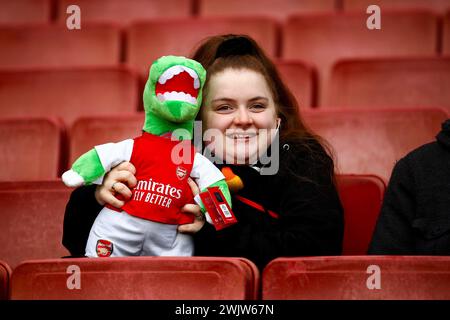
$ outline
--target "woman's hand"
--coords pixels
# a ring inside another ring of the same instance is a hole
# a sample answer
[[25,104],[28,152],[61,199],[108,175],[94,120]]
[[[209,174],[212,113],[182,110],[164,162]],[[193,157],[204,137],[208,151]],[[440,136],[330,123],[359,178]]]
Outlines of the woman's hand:
[[[205,218],[201,211],[199,206],[195,204],[185,204],[181,209],[181,211],[193,214],[195,218],[194,222],[190,224],[178,225],[178,231],[182,233],[190,233],[192,234],[198,232],[202,228],[205,223]],[[200,193],[200,191],[196,183],[190,178],[188,178],[188,183],[191,188],[193,195],[195,196]]]
[[135,175],[136,171],[135,167],[129,162],[123,162],[111,170],[105,177],[102,185],[97,186],[95,193],[95,197],[98,203],[101,205],[109,204],[117,208],[121,208],[125,202],[116,198],[116,195],[121,195],[125,201],[126,200],[130,199],[132,195],[130,188],[133,188],[137,183]]

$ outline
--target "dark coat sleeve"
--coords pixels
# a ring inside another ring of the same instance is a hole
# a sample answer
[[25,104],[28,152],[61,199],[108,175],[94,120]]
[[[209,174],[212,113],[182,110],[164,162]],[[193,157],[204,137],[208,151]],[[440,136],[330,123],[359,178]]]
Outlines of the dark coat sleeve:
[[414,175],[408,163],[407,158],[402,158],[395,166],[387,189],[385,195],[382,207],[369,248],[368,254],[384,255],[393,254],[391,255],[414,254],[415,248],[414,231],[412,225],[416,210],[415,187]]
[[269,191],[266,197],[279,197],[278,208],[279,219],[274,219],[268,215],[235,201],[233,209],[238,217],[239,223],[233,226],[217,232],[210,226],[205,226],[195,237],[196,244],[195,248],[198,255],[218,255],[246,257],[254,262],[261,269],[271,260],[278,257],[289,256],[340,255],[342,251],[342,245],[344,224],[342,207],[332,177],[332,162],[325,164],[318,164],[308,158],[303,160],[297,158],[294,167],[296,171],[284,171],[279,173],[278,177],[274,181],[276,185],[273,192]]
[[63,228],[63,234],[62,243],[72,256],[85,256],[85,249],[90,230],[98,214],[101,210],[103,206],[98,203],[95,198],[95,185],[79,187],[73,191],[69,200],[66,206]]

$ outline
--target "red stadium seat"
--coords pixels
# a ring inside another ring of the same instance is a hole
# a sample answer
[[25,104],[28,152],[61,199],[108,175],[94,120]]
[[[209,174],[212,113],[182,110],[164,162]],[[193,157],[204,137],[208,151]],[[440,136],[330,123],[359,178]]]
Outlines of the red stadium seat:
[[280,258],[271,262],[264,271],[262,277],[262,300],[268,300],[371,300],[450,300],[450,257],[438,256],[359,256],[355,257],[336,256],[334,257]]
[[149,22],[145,22],[133,24],[127,29],[127,37],[128,43],[127,48],[126,61],[133,66],[139,69],[142,73],[146,74],[151,63],[158,57],[169,54],[187,56],[194,52],[194,48],[200,41],[209,36],[219,34],[235,33],[240,34],[247,34],[254,38],[265,50],[267,54],[273,57],[276,55],[277,31],[277,22],[268,18],[249,17],[245,18],[230,18],[168,19],[160,19]]
[[344,210],[345,232],[344,230],[343,255],[366,255],[376,223],[381,207],[384,194],[386,187],[382,179],[376,176],[364,175],[339,175],[337,178],[337,185],[340,197]]
[[61,150],[63,139],[64,129],[60,121],[56,119],[46,118],[25,118],[20,118],[0,119],[0,160],[2,169],[0,171],[0,181],[16,181],[54,179],[58,176],[61,164]]
[[204,17],[243,16],[256,15],[267,16],[281,20],[286,18],[288,16],[297,13],[306,13],[330,11],[334,11],[335,7],[335,0],[280,0],[276,1],[270,0],[248,0],[244,1],[238,0],[229,0],[225,1],[221,0],[199,0],[199,15]]
[[114,113],[127,113],[137,111],[139,95],[139,77],[133,72],[125,68],[113,67],[81,68],[76,69],[68,68],[61,69],[57,68],[28,70],[0,71],[0,105],[4,106],[0,117],[5,117],[25,115],[30,116],[60,116],[69,127],[77,117],[88,115],[96,115]]
[[160,17],[174,18],[175,17],[190,17],[192,9],[192,0],[129,0],[125,1],[121,0],[58,0],[58,19],[63,23],[69,15],[66,12],[68,6],[73,5],[77,5],[81,8],[82,21],[87,23],[94,22],[112,22],[120,24],[126,24],[138,20],[147,20]]
[[360,57],[384,57],[427,55],[435,54],[437,49],[438,18],[429,11],[416,11],[394,12],[382,12],[381,30],[369,30],[366,25],[367,14],[358,12],[339,14],[305,15],[294,16],[287,21],[283,31],[283,48],[282,57],[289,59],[297,58],[313,64],[319,72],[319,88],[320,88],[318,105],[322,106],[327,93],[326,87],[333,64],[340,59]]
[[276,64],[281,76],[297,100],[301,109],[312,107],[315,93],[315,70],[307,64],[298,60],[279,60]]
[[438,13],[443,13],[445,10],[450,8],[450,2],[447,0],[382,0],[343,0],[343,9],[347,11],[348,10],[364,10],[371,5],[377,5],[380,7],[381,11],[385,10],[400,9],[409,9],[416,8],[432,10]]
[[[132,300],[136,299],[169,300],[243,300],[254,299],[253,285],[255,281],[249,278],[249,261],[244,262],[239,258],[175,257],[130,257],[126,258],[92,258],[27,261],[15,268],[11,280],[11,299],[19,299],[23,300],[34,299],[62,300],[81,299],[97,299]],[[67,271],[69,266],[76,266],[81,270],[80,289],[68,289],[67,282],[69,275]]]
[[37,181],[33,182],[0,182],[0,223],[0,257],[13,268],[22,261],[30,259],[59,258],[68,254],[61,244],[64,210],[72,190],[66,187],[59,181]]
[[40,23],[45,23],[50,22],[51,10],[51,0],[18,0],[12,1],[6,0],[2,0],[0,3],[1,10],[0,11],[0,24],[5,25],[15,25],[19,24]]
[[111,115],[92,117],[84,117],[76,120],[70,131],[69,136],[70,151],[69,162],[71,164],[80,156],[97,145],[112,142],[116,142],[141,135],[145,117],[143,113],[137,113],[135,114]]
[[338,173],[345,174],[374,174],[388,181],[395,162],[417,147],[434,140],[441,127],[441,123],[447,119],[448,115],[443,109],[429,108],[401,108],[397,109],[363,109],[359,110],[351,109],[316,110],[303,112],[305,123],[315,132],[327,140],[334,150],[336,168]]
[[120,33],[118,28],[114,26],[102,25],[87,25],[83,24],[81,30],[68,30],[65,24],[55,25],[34,25],[11,27],[0,27],[0,68],[30,67],[69,66],[99,66],[97,65],[109,66],[118,64],[120,60]]
[[447,55],[449,55],[450,53],[450,11],[447,11],[447,12],[444,18],[443,26],[443,30],[442,34],[443,36],[442,41],[442,52]]
[[1,261],[0,262],[0,301],[3,300],[7,300],[8,298],[9,289],[9,285],[11,274],[12,273],[10,267],[5,262]]
[[328,96],[325,103],[325,107],[354,107],[361,108],[384,107],[444,107],[450,111],[450,58],[403,58],[381,59],[360,59],[341,61],[337,63],[333,69],[329,85]]

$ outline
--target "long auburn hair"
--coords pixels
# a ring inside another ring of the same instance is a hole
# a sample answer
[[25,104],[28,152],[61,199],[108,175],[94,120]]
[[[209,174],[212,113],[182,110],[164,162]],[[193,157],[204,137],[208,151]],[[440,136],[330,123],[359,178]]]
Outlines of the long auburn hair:
[[213,36],[202,41],[197,47],[191,57],[202,64],[207,71],[207,76],[204,88],[204,94],[207,94],[209,81],[213,75],[229,68],[238,69],[248,69],[259,73],[263,75],[271,91],[276,106],[277,116],[281,119],[280,136],[280,145],[289,144],[294,144],[307,151],[311,158],[318,162],[326,163],[331,166],[330,173],[334,179],[334,167],[332,157],[332,151],[326,141],[319,136],[313,133],[305,124],[299,111],[299,106],[297,100],[282,80],[275,65],[267,56],[257,43],[253,39],[246,35],[238,35],[229,34],[225,35]]

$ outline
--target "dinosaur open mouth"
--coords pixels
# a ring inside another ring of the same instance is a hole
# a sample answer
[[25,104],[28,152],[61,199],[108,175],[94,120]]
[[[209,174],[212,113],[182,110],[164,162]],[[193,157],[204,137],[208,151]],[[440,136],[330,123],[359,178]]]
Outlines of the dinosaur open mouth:
[[156,97],[161,101],[172,101],[174,100],[187,102],[193,104],[197,104],[197,100],[200,84],[197,73],[193,70],[184,66],[179,65],[175,65],[166,70],[159,78],[155,90]]

